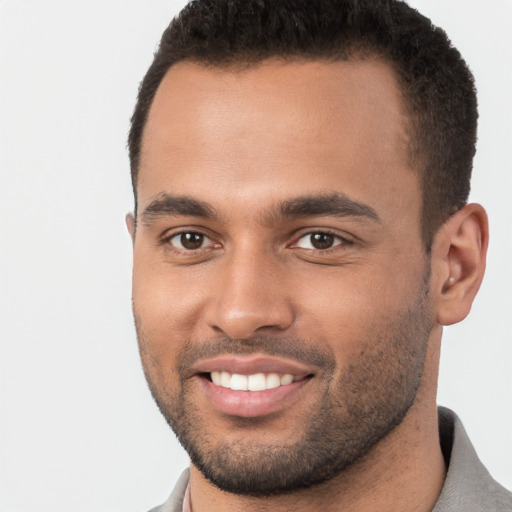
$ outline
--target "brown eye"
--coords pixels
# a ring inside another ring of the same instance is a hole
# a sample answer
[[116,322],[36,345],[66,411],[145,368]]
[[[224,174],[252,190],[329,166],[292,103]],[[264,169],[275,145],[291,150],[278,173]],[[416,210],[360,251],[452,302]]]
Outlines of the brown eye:
[[182,233],[180,240],[181,244],[184,248],[192,250],[193,249],[199,249],[202,245],[204,240],[204,236],[200,234],[196,233]]
[[179,249],[190,250],[196,250],[202,248],[204,244],[207,239],[203,234],[195,232],[184,232],[178,234],[169,239],[171,245]]
[[328,249],[334,245],[335,237],[328,233],[315,233],[310,235],[310,242],[312,246],[316,249]]
[[339,236],[326,232],[318,231],[308,233],[303,236],[296,242],[295,247],[312,250],[325,250],[346,244],[350,244],[350,242]]

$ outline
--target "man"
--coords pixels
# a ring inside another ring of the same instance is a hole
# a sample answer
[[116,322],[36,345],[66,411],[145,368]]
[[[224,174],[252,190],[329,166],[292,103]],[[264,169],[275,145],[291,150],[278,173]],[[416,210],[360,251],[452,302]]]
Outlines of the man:
[[512,510],[512,495],[493,481],[476,456],[460,422],[450,410],[436,410],[436,389],[442,328],[466,317],[483,278],[488,237],[487,216],[481,206],[467,203],[476,136],[476,99],[472,75],[444,33],[403,2],[388,0],[200,0],[187,6],[165,32],[153,63],[141,84],[129,139],[136,212],[126,220],[134,245],[133,307],[144,371],[155,401],[191,457],[190,473],[186,472],[160,511],[300,510],[345,511]]

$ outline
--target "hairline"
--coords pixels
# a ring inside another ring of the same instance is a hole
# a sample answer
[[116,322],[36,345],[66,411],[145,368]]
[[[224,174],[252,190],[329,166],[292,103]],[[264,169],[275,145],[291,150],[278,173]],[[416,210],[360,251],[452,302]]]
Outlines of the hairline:
[[154,91],[142,122],[136,156],[131,175],[135,202],[134,213],[136,218],[138,207],[138,201],[137,190],[143,152],[143,145],[146,128],[156,95],[169,72],[178,64],[194,64],[205,69],[239,72],[260,66],[267,62],[298,63],[306,63],[317,62],[324,63],[378,61],[388,66],[394,75],[397,90],[403,111],[403,124],[401,128],[399,141],[400,145],[406,153],[407,165],[411,171],[417,173],[421,191],[420,229],[426,253],[430,253],[432,243],[435,232],[431,233],[425,222],[430,218],[426,210],[427,188],[425,181],[429,157],[421,146],[419,139],[421,135],[420,122],[413,109],[414,98],[407,93],[404,75],[397,60],[393,58],[390,51],[368,43],[355,42],[332,52],[330,56],[313,52],[300,53],[291,51],[282,55],[277,54],[263,55],[257,52],[239,52],[231,54],[223,58],[188,56],[178,58],[165,69]]

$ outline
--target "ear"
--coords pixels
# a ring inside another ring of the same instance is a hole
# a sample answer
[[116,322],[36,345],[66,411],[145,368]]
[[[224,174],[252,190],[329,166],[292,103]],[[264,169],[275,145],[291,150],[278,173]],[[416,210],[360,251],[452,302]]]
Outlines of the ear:
[[479,289],[484,275],[489,235],[487,215],[483,207],[477,204],[468,204],[452,216],[440,229],[435,237],[432,248],[433,289],[432,293],[435,298],[438,324],[449,325],[462,321],[469,313],[474,299]]
[[136,224],[134,215],[132,213],[128,213],[125,217],[125,220],[128,231],[132,240],[132,245],[135,241]]

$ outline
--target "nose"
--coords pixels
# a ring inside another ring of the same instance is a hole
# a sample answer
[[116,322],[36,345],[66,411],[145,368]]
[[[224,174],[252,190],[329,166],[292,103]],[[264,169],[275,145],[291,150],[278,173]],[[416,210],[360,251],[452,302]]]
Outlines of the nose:
[[224,261],[220,267],[215,270],[217,274],[215,280],[216,291],[212,293],[212,299],[209,303],[206,310],[206,321],[209,327],[234,339],[246,339],[263,331],[274,332],[282,332],[291,326],[294,320],[294,312],[291,300],[287,295],[287,289],[284,282],[283,271],[276,257],[263,251],[256,251],[248,249],[232,255]]

